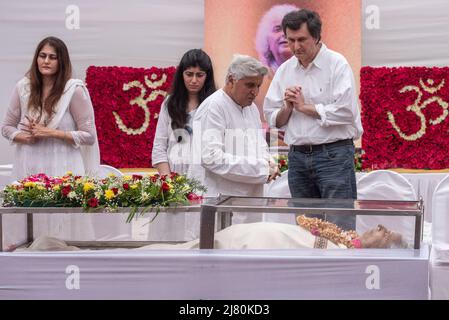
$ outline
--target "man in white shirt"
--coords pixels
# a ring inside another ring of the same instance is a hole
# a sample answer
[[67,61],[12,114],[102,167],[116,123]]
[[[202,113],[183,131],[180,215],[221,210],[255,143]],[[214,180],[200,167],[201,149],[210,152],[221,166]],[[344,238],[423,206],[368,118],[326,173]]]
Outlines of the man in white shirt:
[[[264,114],[271,127],[285,129],[285,142],[290,146],[289,159],[289,186],[292,196],[298,198],[356,198],[357,194],[354,165],[354,150],[353,139],[359,138],[363,133],[357,99],[354,77],[350,66],[342,55],[327,48],[321,41],[321,21],[318,13],[304,9],[289,13],[283,18],[282,27],[294,56],[279,67],[271,84],[264,102]],[[328,216],[327,219],[335,223],[344,229],[355,229],[355,217]]]
[[[201,132],[201,149],[193,154],[201,153],[201,164],[204,169],[204,183],[208,189],[208,195],[215,195],[220,194],[242,196],[263,196],[263,185],[279,176],[279,169],[270,156],[262,128],[258,109],[254,102],[267,71],[261,62],[252,57],[236,54],[227,71],[225,86],[207,98],[200,106],[194,118],[194,140],[198,141],[197,132]],[[234,214],[233,222],[252,222],[251,215],[239,221]]]

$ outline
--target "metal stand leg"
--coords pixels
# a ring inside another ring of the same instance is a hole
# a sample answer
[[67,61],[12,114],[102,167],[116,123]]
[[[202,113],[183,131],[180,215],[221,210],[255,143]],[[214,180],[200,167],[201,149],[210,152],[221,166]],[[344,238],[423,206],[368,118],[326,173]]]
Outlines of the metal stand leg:
[[4,215],[0,214],[0,252],[3,252],[4,251],[3,246],[3,227],[2,220],[3,216]]
[[217,224],[217,231],[223,230],[224,229],[232,225],[232,212],[220,212]]
[[33,214],[31,213],[27,213],[27,239],[28,243],[31,243],[34,239],[33,218]]
[[423,216],[419,215],[415,217],[415,230],[414,245],[414,249],[420,249],[421,236],[422,224],[422,217]]
[[201,210],[200,227],[200,238],[199,249],[213,249],[214,245],[214,239],[215,221],[216,207],[212,206],[203,205]]

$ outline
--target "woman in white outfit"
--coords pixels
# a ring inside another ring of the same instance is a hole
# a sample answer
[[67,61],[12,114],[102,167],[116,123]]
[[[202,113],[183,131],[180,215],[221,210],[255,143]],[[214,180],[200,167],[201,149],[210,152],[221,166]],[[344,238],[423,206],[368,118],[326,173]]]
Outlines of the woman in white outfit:
[[[192,151],[193,118],[199,105],[216,90],[212,63],[210,58],[202,49],[191,49],[184,54],[177,68],[169,94],[162,105],[158,120],[152,152],[152,163],[161,175],[166,175],[174,172],[191,176],[193,162]],[[179,213],[178,214],[160,215],[149,226],[148,240],[190,240],[197,237],[199,225],[199,213]]]
[[[100,159],[94,116],[94,112],[88,90],[81,80],[72,79],[72,68],[67,47],[63,41],[55,37],[47,37],[38,44],[29,70],[25,77],[18,82],[13,92],[11,102],[2,126],[2,135],[15,145],[15,157],[13,165],[13,179],[20,179],[33,174],[44,173],[50,176],[61,176],[70,171],[77,175],[95,175],[98,171]],[[64,228],[72,228],[63,233],[75,234],[85,230],[75,230],[82,227],[74,224],[70,227],[60,219],[54,219],[60,221],[56,226],[52,226],[53,231],[60,231]]]
[[14,90],[9,108],[2,126],[2,135],[16,146],[13,168],[13,175],[15,179],[20,179],[32,174],[43,173],[54,176],[64,175],[68,170],[78,175],[88,174],[93,175],[97,172],[99,164],[99,152],[92,104],[87,89],[81,80],[71,79],[72,69],[68,51],[63,41],[54,37],[49,37],[42,40],[37,47],[30,70],[25,77],[18,82]]
[[165,175],[174,172],[181,174],[187,174],[189,171],[189,167],[192,162],[191,147],[192,123],[193,118],[198,106],[210,95],[216,90],[214,79],[213,67],[209,56],[202,49],[191,49],[184,54],[176,71],[170,93],[164,101],[162,105],[156,130],[152,153],[152,163],[157,169],[160,175]]

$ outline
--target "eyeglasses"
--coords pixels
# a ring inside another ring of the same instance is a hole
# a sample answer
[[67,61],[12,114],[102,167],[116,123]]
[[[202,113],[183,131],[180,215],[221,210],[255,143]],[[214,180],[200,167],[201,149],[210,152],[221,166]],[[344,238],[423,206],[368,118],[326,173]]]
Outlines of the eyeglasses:
[[200,79],[201,78],[205,77],[206,76],[206,72],[201,71],[197,72],[194,72],[186,70],[183,72],[184,76],[185,76],[189,78],[193,78],[195,76]]
[[47,54],[43,52],[42,52],[38,54],[39,58],[40,58],[44,60],[48,57],[50,61],[51,60],[56,60],[58,59],[56,54]]

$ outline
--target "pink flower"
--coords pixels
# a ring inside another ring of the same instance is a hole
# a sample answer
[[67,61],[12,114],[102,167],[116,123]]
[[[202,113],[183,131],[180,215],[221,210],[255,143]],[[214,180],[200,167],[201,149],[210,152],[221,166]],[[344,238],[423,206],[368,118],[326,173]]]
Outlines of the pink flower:
[[316,228],[312,228],[311,230],[311,234],[315,236],[320,236],[320,233],[318,229]]
[[202,196],[199,196],[192,192],[187,195],[187,199],[191,201],[199,200],[203,198]]

